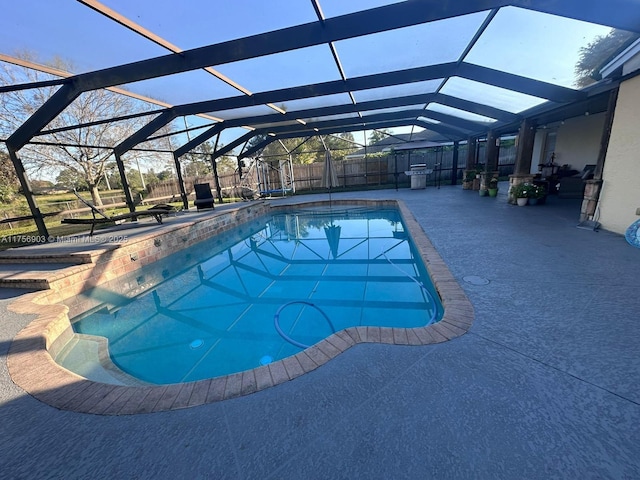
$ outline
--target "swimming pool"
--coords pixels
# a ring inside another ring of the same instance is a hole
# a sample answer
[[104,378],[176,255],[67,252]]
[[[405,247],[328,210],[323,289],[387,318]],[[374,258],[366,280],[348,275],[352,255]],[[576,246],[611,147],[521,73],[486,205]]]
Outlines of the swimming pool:
[[96,307],[72,320],[74,329],[83,340],[63,350],[55,360],[71,370],[78,369],[78,349],[87,348],[87,338],[108,338],[108,361],[133,378],[152,384],[182,383],[216,377],[255,368],[291,356],[337,331],[356,326],[415,328],[433,323],[443,316],[443,308],[397,210],[341,206],[283,212],[265,217],[236,231],[223,234],[177,253],[136,274],[131,293],[113,292],[100,288],[82,294],[100,300]]

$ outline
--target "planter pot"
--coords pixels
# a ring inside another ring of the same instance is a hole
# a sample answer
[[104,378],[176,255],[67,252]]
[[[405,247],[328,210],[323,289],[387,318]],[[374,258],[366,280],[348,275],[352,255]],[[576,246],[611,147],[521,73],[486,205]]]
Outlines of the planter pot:
[[528,202],[529,199],[527,198],[517,198],[516,201],[518,206],[526,206]]
[[496,197],[498,192],[498,189],[489,189],[488,192],[490,197]]
[[486,196],[488,195],[488,191],[483,189],[480,189],[479,191],[479,195],[482,196]]

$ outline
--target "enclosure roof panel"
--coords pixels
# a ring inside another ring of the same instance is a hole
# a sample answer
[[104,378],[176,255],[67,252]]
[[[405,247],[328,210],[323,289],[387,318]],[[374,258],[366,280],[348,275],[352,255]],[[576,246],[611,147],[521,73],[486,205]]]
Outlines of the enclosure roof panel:
[[[363,123],[361,115],[376,118],[374,122],[389,125],[418,125],[463,136],[486,134],[487,129],[521,122],[523,113],[533,107],[553,109],[585,100],[587,94],[576,87],[575,66],[587,47],[614,27],[640,33],[640,12],[636,0],[611,0],[605,3],[595,0],[460,0],[452,3],[438,0],[305,0],[212,2],[195,0],[177,8],[169,2],[110,0],[79,0],[75,2],[39,2],[27,0],[7,4],[0,19],[0,54],[22,58],[29,49],[41,63],[65,65],[72,75],[59,81],[64,84],[6,139],[9,146],[20,149],[58,116],[81,94],[95,89],[118,86],[162,101],[171,112],[120,144],[133,145],[181,115],[206,113],[222,122],[218,130],[255,125],[265,126],[289,125],[300,129],[301,134],[313,132],[313,122],[332,122],[322,128],[335,129],[339,118],[349,129]],[[0,86],[0,94],[31,88],[28,78]],[[293,113],[327,107],[327,115],[316,112],[306,118],[292,118]],[[282,122],[271,116],[263,122],[254,117],[283,114]],[[384,105],[369,104],[358,113],[357,104],[384,101]],[[425,96],[421,108],[417,97]]]
[[[575,87],[575,66],[579,59],[580,49],[599,36],[605,36],[611,31],[609,27],[513,7],[505,7],[500,10],[479,40],[466,57],[464,61],[567,87]],[[505,39],[509,41],[509,45],[501,44]]]
[[303,1],[288,1],[266,2],[262,0],[235,0],[231,2],[225,2],[206,0],[190,0],[181,5],[175,2],[140,0],[135,1],[125,0],[103,0],[102,4],[130,19],[186,50],[293,26],[314,21],[316,17],[311,3]]

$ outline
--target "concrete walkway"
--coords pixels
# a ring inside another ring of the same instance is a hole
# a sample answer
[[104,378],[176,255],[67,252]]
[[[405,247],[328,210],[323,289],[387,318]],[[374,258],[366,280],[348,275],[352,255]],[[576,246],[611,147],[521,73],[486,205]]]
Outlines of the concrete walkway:
[[[505,204],[505,186],[496,200],[454,187],[333,194],[334,198],[398,198],[405,201],[475,306],[476,320],[469,333],[449,342],[426,347],[359,344],[318,369],[292,381],[252,395],[184,410],[133,416],[97,416],[56,410],[28,396],[8,378],[5,356],[13,336],[30,321],[6,311],[10,299],[0,299],[0,469],[2,478],[62,478],[351,479],[500,478],[511,479],[640,478],[640,299],[637,293],[640,250],[630,247],[620,235],[576,228],[580,202],[551,198],[546,206],[520,208]],[[4,290],[1,297],[9,297],[16,292]]]

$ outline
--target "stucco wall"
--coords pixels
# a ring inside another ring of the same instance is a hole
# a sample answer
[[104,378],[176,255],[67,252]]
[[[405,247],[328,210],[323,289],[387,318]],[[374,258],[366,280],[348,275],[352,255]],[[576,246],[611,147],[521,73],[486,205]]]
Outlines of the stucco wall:
[[558,129],[555,151],[556,155],[555,162],[560,165],[569,164],[571,169],[581,171],[586,164],[595,164],[598,156],[605,117],[604,113],[591,115],[578,117],[565,120]]
[[603,172],[603,187],[600,198],[600,216],[599,220],[605,229],[619,233],[624,233],[630,224],[640,218],[635,215],[636,208],[640,206],[640,77],[635,77],[621,84],[615,112],[613,126]]

